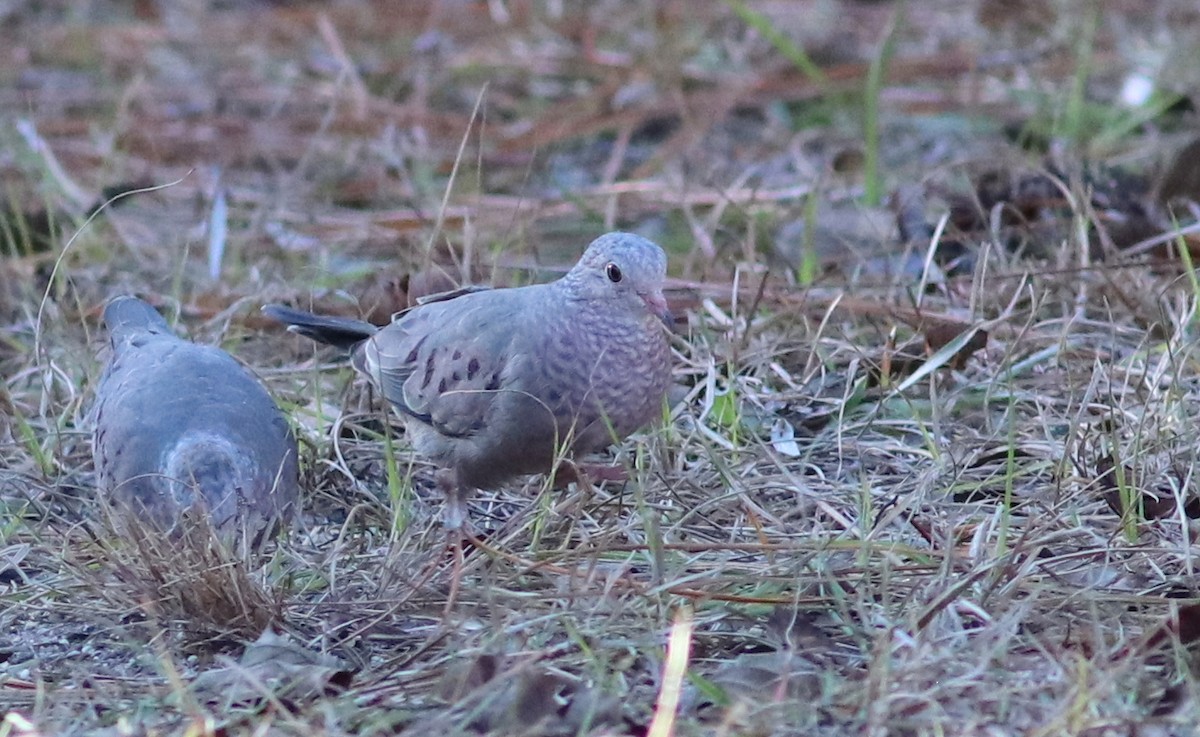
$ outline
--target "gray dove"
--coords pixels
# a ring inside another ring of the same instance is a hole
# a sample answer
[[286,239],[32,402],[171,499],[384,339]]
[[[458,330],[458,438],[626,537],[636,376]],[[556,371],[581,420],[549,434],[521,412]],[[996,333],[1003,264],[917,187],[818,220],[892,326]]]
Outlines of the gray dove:
[[264,312],[301,335],[349,350],[353,366],[397,409],[415,450],[443,468],[437,478],[446,498],[444,522],[450,530],[461,530],[466,519],[465,498],[472,488],[491,488],[516,475],[551,472],[561,458],[599,451],[659,417],[670,378],[670,353],[665,322],[670,318],[662,291],[667,259],[661,247],[634,234],[613,232],[594,240],[574,267],[556,282],[506,289],[468,288],[429,297],[381,329],[359,320],[314,315],[277,305],[265,305]]
[[224,350],[179,339],[153,307],[135,297],[117,297],[106,306],[103,317],[110,334],[112,356],[96,391],[93,449],[99,489],[120,509],[166,533],[180,532],[186,515],[205,515],[224,540],[253,547],[290,518],[298,498],[297,445],[285,418],[259,380]]

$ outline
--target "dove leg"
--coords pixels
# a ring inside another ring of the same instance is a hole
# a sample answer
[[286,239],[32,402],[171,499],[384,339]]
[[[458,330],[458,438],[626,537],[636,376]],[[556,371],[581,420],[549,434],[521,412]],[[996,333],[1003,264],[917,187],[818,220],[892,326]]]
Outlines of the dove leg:
[[460,588],[464,563],[464,537],[463,528],[447,530],[448,539],[452,561],[449,588],[443,612],[443,616],[448,619],[455,606]]
[[464,562],[464,546],[474,538],[470,529],[466,499],[470,490],[462,486],[458,481],[455,473],[450,469],[443,469],[436,474],[436,479],[445,500],[443,512],[443,525],[446,529],[448,546],[452,556],[452,566],[447,599],[444,610],[444,616],[448,617],[455,605],[460,587]]
[[436,479],[445,500],[445,506],[443,512],[443,525],[449,531],[461,534],[468,530],[468,512],[466,501],[470,490],[459,484],[453,471],[449,469],[443,469],[437,473]]

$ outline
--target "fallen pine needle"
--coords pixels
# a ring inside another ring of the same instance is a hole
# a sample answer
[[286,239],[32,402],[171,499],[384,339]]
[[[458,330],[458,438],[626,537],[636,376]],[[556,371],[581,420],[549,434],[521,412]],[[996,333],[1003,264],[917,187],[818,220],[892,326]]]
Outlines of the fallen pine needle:
[[647,733],[647,737],[670,737],[673,733],[673,729],[681,694],[683,678],[687,670],[693,627],[691,606],[685,604],[678,609],[669,636],[661,689],[656,702],[655,713]]

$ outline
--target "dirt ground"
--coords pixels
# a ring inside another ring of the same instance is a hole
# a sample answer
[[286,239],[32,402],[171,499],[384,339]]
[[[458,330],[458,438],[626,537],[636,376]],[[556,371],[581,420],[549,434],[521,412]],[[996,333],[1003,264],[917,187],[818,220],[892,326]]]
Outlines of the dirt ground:
[[[468,734],[549,735],[1190,735],[1200,722],[1200,600],[1192,535],[1200,531],[1200,358],[1195,341],[1200,184],[1200,11],[1191,0],[927,0],[342,1],[0,2],[0,374],[0,735]],[[420,296],[463,283],[511,286],[555,278],[602,231],[639,232],[668,251],[674,376],[669,415],[608,453],[630,480],[555,488],[538,476],[475,494],[470,511],[487,544],[466,554],[457,591],[432,465],[411,452],[398,421],[335,352],[285,332],[258,311],[271,301],[382,322]],[[123,292],[147,298],[191,341],[221,346],[255,370],[287,413],[301,442],[303,509],[295,527],[254,558],[115,534],[95,492],[89,411],[106,355],[101,306]]]

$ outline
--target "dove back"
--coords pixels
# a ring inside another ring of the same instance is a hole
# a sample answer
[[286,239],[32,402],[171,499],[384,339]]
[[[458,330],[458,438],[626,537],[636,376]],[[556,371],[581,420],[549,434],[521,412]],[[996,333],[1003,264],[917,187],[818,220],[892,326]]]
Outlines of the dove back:
[[298,497],[297,446],[284,417],[257,378],[225,351],[180,340],[152,307],[134,298],[117,298],[104,312],[112,337],[113,355],[97,388],[93,448],[99,488],[116,506],[134,512],[133,518],[170,533],[177,531],[185,514],[205,514],[212,526],[229,539],[249,539],[255,545],[276,527],[290,519]]

